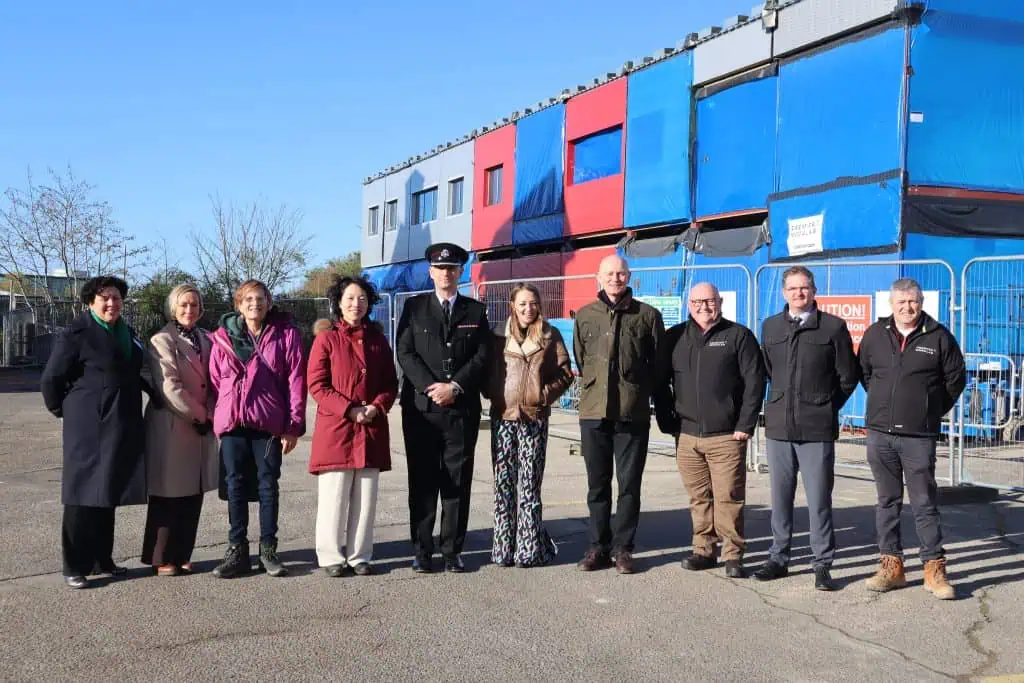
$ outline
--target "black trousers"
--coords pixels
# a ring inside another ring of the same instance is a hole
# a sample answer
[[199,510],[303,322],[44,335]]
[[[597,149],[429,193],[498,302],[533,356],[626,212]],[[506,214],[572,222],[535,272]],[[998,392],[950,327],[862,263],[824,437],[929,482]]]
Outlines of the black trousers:
[[407,407],[402,412],[404,442],[408,464],[410,524],[411,541],[418,556],[431,556],[434,551],[433,530],[436,518],[438,498],[440,494],[441,512],[439,541],[441,553],[447,556],[461,553],[467,532],[475,449],[479,431],[480,415],[475,413],[459,414],[421,411]]
[[[605,553],[620,549],[632,552],[639,519],[642,476],[647,457],[650,423],[617,422],[608,420],[581,420],[581,442],[588,480],[589,536],[590,547]],[[617,474],[618,490],[614,533],[611,525],[612,473]]]
[[166,565],[181,566],[190,562],[196,539],[203,501],[203,494],[170,498],[150,495],[149,499],[141,559],[142,563],[158,567]]
[[905,479],[910,501],[913,508],[917,534],[920,542],[920,559],[925,562],[945,557],[937,501],[937,483],[935,477],[936,455],[936,439],[898,436],[869,430],[867,438],[867,457],[875,481],[877,494],[876,523],[879,550],[881,554],[903,558],[901,523]]
[[91,507],[71,505],[64,505],[62,529],[63,574],[67,576],[87,576],[94,573],[96,567],[107,568],[113,565],[112,554],[114,538],[115,507]]

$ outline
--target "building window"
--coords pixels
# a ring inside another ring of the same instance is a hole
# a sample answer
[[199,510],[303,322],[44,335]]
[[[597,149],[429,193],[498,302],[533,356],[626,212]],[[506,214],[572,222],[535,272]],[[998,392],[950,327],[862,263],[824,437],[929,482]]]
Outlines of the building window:
[[437,187],[433,187],[413,194],[411,205],[412,210],[411,225],[417,225],[431,221],[436,220],[437,216],[437,198],[438,194]]
[[485,205],[489,206],[502,203],[502,191],[503,169],[502,164],[485,170]]
[[462,177],[449,181],[448,186],[448,215],[453,216],[463,213],[463,196],[464,180]]
[[572,184],[579,184],[621,173],[622,163],[622,127],[616,127],[574,141],[570,144],[569,161],[571,168]]
[[392,200],[385,203],[384,226],[385,231],[392,231],[397,229],[398,205],[398,200]]
[[369,208],[367,222],[367,231],[369,236],[376,236],[379,232],[379,225],[378,221],[379,215],[379,206],[374,206]]

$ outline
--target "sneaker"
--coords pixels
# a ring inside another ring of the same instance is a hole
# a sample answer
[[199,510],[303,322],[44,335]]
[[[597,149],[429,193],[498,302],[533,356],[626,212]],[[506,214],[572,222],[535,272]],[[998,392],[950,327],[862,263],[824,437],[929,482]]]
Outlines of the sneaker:
[[937,598],[943,600],[950,600],[955,599],[956,595],[955,589],[948,580],[946,573],[946,562],[945,557],[925,562],[924,573],[924,586],[925,590],[931,593]]
[[612,567],[612,561],[608,554],[597,549],[589,549],[581,560],[577,564],[577,568],[581,571],[592,571]]
[[373,567],[369,563],[365,562],[355,564],[352,568],[353,572],[356,576],[369,576],[375,573]]
[[260,542],[260,550],[259,565],[269,576],[276,577],[282,577],[287,576],[288,570],[282,564],[277,552],[277,543],[268,543]]
[[245,543],[233,544],[228,546],[223,562],[213,570],[213,575],[218,578],[230,578],[241,575],[248,574],[251,570],[249,551],[249,546],[246,541]]
[[881,555],[880,564],[876,574],[865,580],[865,584],[868,589],[875,592],[886,592],[895,589],[906,587],[906,580],[903,561],[899,557],[891,555]]

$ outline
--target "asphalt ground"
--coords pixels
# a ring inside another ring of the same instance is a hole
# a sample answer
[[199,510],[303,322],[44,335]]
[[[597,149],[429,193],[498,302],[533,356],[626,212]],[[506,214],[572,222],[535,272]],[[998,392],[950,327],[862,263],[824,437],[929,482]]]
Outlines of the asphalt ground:
[[[466,574],[417,575],[410,570],[405,463],[398,410],[392,412],[394,471],[382,475],[377,517],[374,576],[330,579],[316,566],[312,548],[316,482],[306,471],[309,437],[284,461],[279,545],[291,576],[277,579],[264,575],[219,581],[209,573],[226,548],[227,510],[213,492],[205,499],[194,576],[158,578],[138,562],[145,511],[143,507],[121,508],[117,514],[115,558],[132,569],[126,580],[97,580],[89,590],[71,591],[60,576],[60,442],[56,421],[46,413],[30,381],[0,380],[0,681],[205,680],[455,680],[460,681],[549,680],[904,681],[977,680],[1024,671],[1024,499],[1008,496],[983,504],[944,505],[942,512],[952,579],[962,595],[957,601],[941,602],[924,592],[910,506],[903,511],[910,587],[884,595],[869,593],[861,584],[875,569],[873,486],[865,473],[843,471],[836,482],[835,517],[839,548],[834,574],[842,587],[836,594],[813,591],[802,493],[798,493],[794,561],[788,578],[769,583],[725,578],[721,568],[695,574],[681,569],[678,562],[689,549],[690,524],[686,497],[672,457],[652,452],[645,471],[637,556],[638,573],[622,577],[611,570],[582,574],[573,566],[587,546],[584,465],[565,439],[551,439],[544,485],[545,518],[560,551],[553,565],[531,569],[500,568],[489,563],[492,499],[489,430],[482,430],[477,450]],[[748,568],[764,562],[770,542],[768,474],[750,474],[747,491]],[[560,416],[558,431],[572,432],[573,419]],[[259,537],[253,506],[250,538]]]

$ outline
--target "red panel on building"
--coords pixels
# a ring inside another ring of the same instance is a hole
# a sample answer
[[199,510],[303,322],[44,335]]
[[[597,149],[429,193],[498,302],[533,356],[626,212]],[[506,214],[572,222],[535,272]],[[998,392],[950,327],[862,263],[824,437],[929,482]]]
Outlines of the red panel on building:
[[[625,128],[626,110],[627,79],[621,78],[568,100],[566,107],[566,137],[567,143],[564,199],[566,212],[565,235],[578,235],[598,233],[623,228],[625,150],[626,132]],[[575,143],[601,132],[617,130],[621,130],[619,150],[618,172],[583,182],[573,182],[576,171],[576,158]]]
[[567,279],[564,285],[563,304],[561,317],[571,317],[571,312],[577,311],[583,306],[595,300],[598,292],[598,286],[596,276],[601,260],[607,256],[617,254],[615,245],[601,247],[585,248],[563,254],[563,276],[590,276]]
[[[487,250],[512,244],[512,229],[514,210],[514,194],[516,129],[514,125],[508,125],[476,138],[474,144],[474,168],[473,209],[471,247],[473,251]],[[497,176],[495,170],[500,166],[500,192],[495,192],[498,188],[491,188],[489,181]]]
[[518,258],[512,261],[511,267],[512,279],[523,279],[557,277],[562,276],[562,252],[557,252],[523,257]]
[[482,283],[490,281],[506,281],[512,279],[511,266],[512,262],[508,259],[495,260],[475,263],[471,265],[471,278],[477,289],[478,298],[483,299],[485,295],[485,288],[481,287]]

